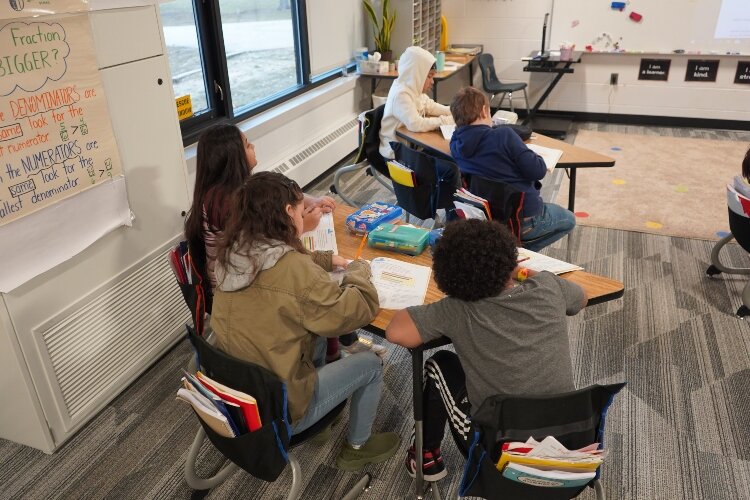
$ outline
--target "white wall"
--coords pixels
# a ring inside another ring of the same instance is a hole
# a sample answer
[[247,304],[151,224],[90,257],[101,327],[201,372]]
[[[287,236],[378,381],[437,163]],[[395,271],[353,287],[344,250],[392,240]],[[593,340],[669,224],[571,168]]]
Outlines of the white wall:
[[[663,55],[658,57],[672,59],[669,82],[637,81],[640,55],[616,54],[584,54],[582,63],[575,65],[575,73],[564,76],[546,102],[542,109],[563,111],[679,117],[750,121],[750,100],[748,95],[749,86],[732,84],[738,58],[730,56],[709,56],[721,60],[716,83],[684,82],[687,58],[698,56],[676,55]],[[442,8],[449,25],[449,43],[482,43],[486,52],[493,54],[498,75],[501,80],[529,82],[530,100],[534,104],[554,76],[538,73],[525,73],[520,58],[539,48],[541,41],[541,29],[544,13],[551,11],[552,0],[443,0]],[[619,86],[609,86],[610,73],[619,73]],[[441,89],[440,100],[445,102],[446,96]]]

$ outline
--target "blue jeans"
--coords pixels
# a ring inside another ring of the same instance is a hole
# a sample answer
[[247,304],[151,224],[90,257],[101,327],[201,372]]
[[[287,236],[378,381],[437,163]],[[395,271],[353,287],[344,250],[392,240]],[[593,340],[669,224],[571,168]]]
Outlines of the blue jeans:
[[538,251],[558,240],[573,230],[576,224],[575,215],[571,212],[555,204],[545,203],[542,213],[528,220],[523,221],[521,225],[521,238],[523,247],[533,251]]
[[348,443],[354,445],[362,445],[369,439],[379,400],[382,386],[382,360],[372,352],[362,352],[350,355],[331,364],[325,365],[326,339],[321,337],[316,344],[316,349],[313,361],[317,369],[317,379],[312,398],[304,416],[292,426],[293,434],[297,434],[310,427],[343,401],[351,396],[348,435]]

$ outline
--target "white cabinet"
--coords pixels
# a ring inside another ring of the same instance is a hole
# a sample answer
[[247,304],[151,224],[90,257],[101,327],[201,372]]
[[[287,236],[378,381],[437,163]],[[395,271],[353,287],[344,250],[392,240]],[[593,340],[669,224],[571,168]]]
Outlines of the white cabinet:
[[135,217],[132,227],[120,227],[72,258],[9,293],[0,295],[0,361],[4,376],[0,378],[0,437],[52,453],[180,339],[189,316],[164,254],[182,234],[182,211],[189,207],[184,152],[156,5],[101,10],[90,14],[100,76],[105,91],[113,129],[119,149],[131,209]]

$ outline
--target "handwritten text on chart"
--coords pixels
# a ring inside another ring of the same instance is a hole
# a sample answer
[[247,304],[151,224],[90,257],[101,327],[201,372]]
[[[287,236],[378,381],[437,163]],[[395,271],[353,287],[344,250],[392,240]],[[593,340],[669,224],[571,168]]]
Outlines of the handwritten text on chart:
[[[25,23],[20,21],[6,24],[0,31],[0,90],[0,96],[7,96],[18,86],[29,92],[37,91],[49,80],[56,81],[60,80],[66,72],[67,65],[66,60],[71,50],[66,40],[66,34],[64,28],[58,23],[51,24],[42,22]],[[18,75],[28,75],[23,80],[19,80]]]
[[107,113],[106,101],[99,79],[87,15],[60,18],[57,22],[10,22],[0,27],[0,225],[8,222],[120,174],[120,162]]

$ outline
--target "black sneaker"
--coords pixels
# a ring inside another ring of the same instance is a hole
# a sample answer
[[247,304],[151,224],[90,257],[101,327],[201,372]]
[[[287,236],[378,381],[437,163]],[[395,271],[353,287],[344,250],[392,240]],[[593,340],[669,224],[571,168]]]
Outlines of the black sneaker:
[[[423,450],[423,476],[425,481],[432,482],[443,478],[447,475],[440,449],[436,448],[431,450]],[[407,452],[405,464],[409,475],[413,478],[416,476],[416,459],[414,447],[412,445]]]

